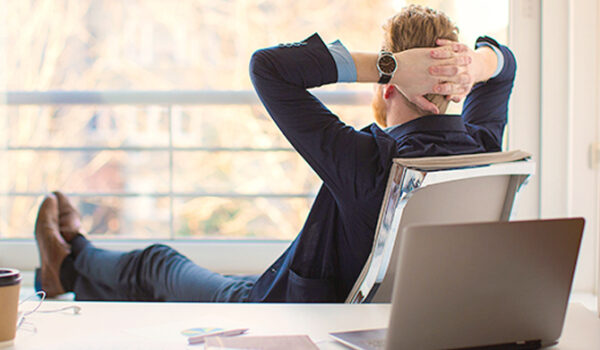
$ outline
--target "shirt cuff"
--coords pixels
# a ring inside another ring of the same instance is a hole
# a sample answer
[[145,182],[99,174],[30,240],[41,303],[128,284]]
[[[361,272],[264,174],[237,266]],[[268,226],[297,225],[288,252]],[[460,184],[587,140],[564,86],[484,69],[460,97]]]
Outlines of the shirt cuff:
[[504,57],[500,49],[493,45],[489,43],[485,42],[481,42],[477,43],[476,48],[483,47],[481,46],[486,46],[492,49],[495,53],[497,57],[497,66],[494,72],[490,78],[494,78],[500,74],[504,65]]
[[337,82],[356,82],[357,78],[356,68],[352,57],[350,53],[342,43],[338,40],[337,40],[328,45],[329,52],[330,52],[335,62],[337,70],[338,76]]

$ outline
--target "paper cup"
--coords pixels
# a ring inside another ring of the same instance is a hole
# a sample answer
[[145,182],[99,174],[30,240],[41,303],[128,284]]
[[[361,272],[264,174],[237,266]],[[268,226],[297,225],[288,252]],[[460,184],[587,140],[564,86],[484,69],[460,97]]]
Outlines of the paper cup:
[[16,335],[17,318],[19,295],[21,276],[18,270],[6,268],[0,268],[0,347],[12,344]]

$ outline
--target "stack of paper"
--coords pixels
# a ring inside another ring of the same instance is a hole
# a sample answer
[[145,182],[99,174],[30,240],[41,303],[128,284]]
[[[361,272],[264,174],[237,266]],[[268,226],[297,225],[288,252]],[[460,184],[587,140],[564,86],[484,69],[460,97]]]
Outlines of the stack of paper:
[[318,350],[318,348],[307,335],[286,335],[282,336],[251,336],[229,337],[211,337],[206,339],[205,344],[205,350],[228,349],[241,349],[264,350],[278,350],[282,349],[291,350]]

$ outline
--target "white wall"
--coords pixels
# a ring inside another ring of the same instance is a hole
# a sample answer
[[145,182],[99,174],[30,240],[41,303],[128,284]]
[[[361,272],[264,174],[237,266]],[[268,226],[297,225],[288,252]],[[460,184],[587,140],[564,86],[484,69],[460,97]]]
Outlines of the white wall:
[[575,279],[574,290],[581,292],[595,293],[598,267],[598,197],[598,186],[597,171],[590,166],[589,155],[590,147],[597,140],[598,124],[598,22],[598,3],[593,0],[558,0],[541,2],[541,97],[540,218],[571,216],[582,216],[586,218],[586,225]]
[[[596,144],[596,154],[600,157],[600,45],[597,43],[596,52],[596,67],[598,67],[596,76],[597,86],[597,96],[596,101],[597,107],[596,111],[597,115],[597,124],[596,129],[597,133]],[[596,295],[600,294],[600,223],[598,223],[598,237],[597,235],[598,242],[596,252],[597,269],[596,274]],[[596,195],[596,205],[600,206],[600,159],[595,159],[597,188]],[[600,6],[597,6],[596,29],[597,36],[600,36]],[[600,313],[600,298],[597,298],[597,309]],[[597,208],[597,215],[599,216],[598,220],[600,221],[600,208]]]
[[569,149],[567,134],[569,130],[569,106],[568,102],[569,88],[569,52],[568,48],[569,40],[569,1],[557,0],[559,1],[542,1],[541,8],[542,17],[541,28],[541,99],[541,136],[541,153],[540,164],[541,172],[540,191],[542,198],[540,205],[540,217],[557,217],[566,216],[568,212],[568,169],[567,165]]
[[539,172],[520,197],[516,219],[582,216],[587,220],[573,289],[578,292],[596,293],[598,281],[598,202],[599,196],[598,171],[592,168],[589,159],[590,146],[598,140],[599,120],[599,74],[599,8],[597,0],[511,0],[511,29],[510,44],[517,57],[518,67],[509,123],[509,148],[514,149],[520,148],[532,152],[538,164]]
[[589,154],[590,148],[597,140],[598,102],[597,98],[598,86],[598,75],[597,54],[599,37],[597,28],[598,18],[598,2],[591,0],[586,1],[576,0],[570,0],[569,73],[570,77],[569,92],[569,136],[568,187],[569,191],[568,204],[568,216],[584,216],[587,221],[580,259],[578,274],[575,282],[577,287],[587,291],[595,291],[596,287],[597,267],[598,218],[597,185],[597,172],[590,164]]

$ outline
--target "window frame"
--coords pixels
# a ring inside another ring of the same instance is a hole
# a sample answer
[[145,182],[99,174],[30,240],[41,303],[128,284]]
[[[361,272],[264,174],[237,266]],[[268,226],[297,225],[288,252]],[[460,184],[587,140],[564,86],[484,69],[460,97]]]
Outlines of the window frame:
[[[540,55],[545,55],[552,51],[550,39],[546,36],[549,26],[542,26],[542,18],[547,24],[556,21],[562,27],[566,14],[555,13],[550,18],[547,12],[542,16],[542,0],[510,0],[509,45],[517,55],[519,66],[516,85],[510,107],[509,124],[507,131],[508,147],[512,149],[520,148],[531,152],[537,160],[541,179],[534,177],[520,195],[515,218],[536,218],[550,210],[540,201],[550,195],[546,184],[553,179],[545,174],[558,166],[548,161],[548,153],[541,150],[550,147],[543,141],[547,133],[557,131],[544,129],[548,124],[542,122],[547,116],[540,114],[552,106],[542,104],[541,82],[553,66],[540,66]],[[136,240],[112,241],[96,240],[99,247],[122,250],[139,249],[156,242],[170,245],[188,255],[192,261],[217,272],[253,274],[263,272],[289,245],[291,241],[215,240]],[[49,103],[80,104],[87,99],[95,98],[94,103],[98,102],[98,92],[103,100],[109,99],[114,104],[153,104],[186,105],[197,104],[199,98],[206,103],[233,103],[229,94],[224,102],[217,96],[205,91],[203,97],[198,97],[198,91],[182,91],[176,100],[164,97],[173,92],[98,91],[82,91],[75,95],[59,95],[63,92],[43,96],[44,92],[8,92],[0,95],[0,102],[7,103],[29,98],[39,93],[38,98],[47,98]],[[0,240],[0,265],[8,265],[26,271],[31,271],[38,265],[37,250],[34,240],[5,240]],[[317,93],[325,104],[369,104],[371,91],[356,91],[342,92],[333,91]],[[250,91],[237,91],[239,104],[259,103],[257,97]],[[534,116],[530,118],[518,118],[523,115]],[[582,289],[576,282],[574,290]],[[544,12],[549,5],[544,1]],[[566,196],[567,186],[561,195]],[[560,0],[562,5],[570,0]],[[156,94],[150,97],[142,93]],[[349,101],[347,93],[353,96]]]

